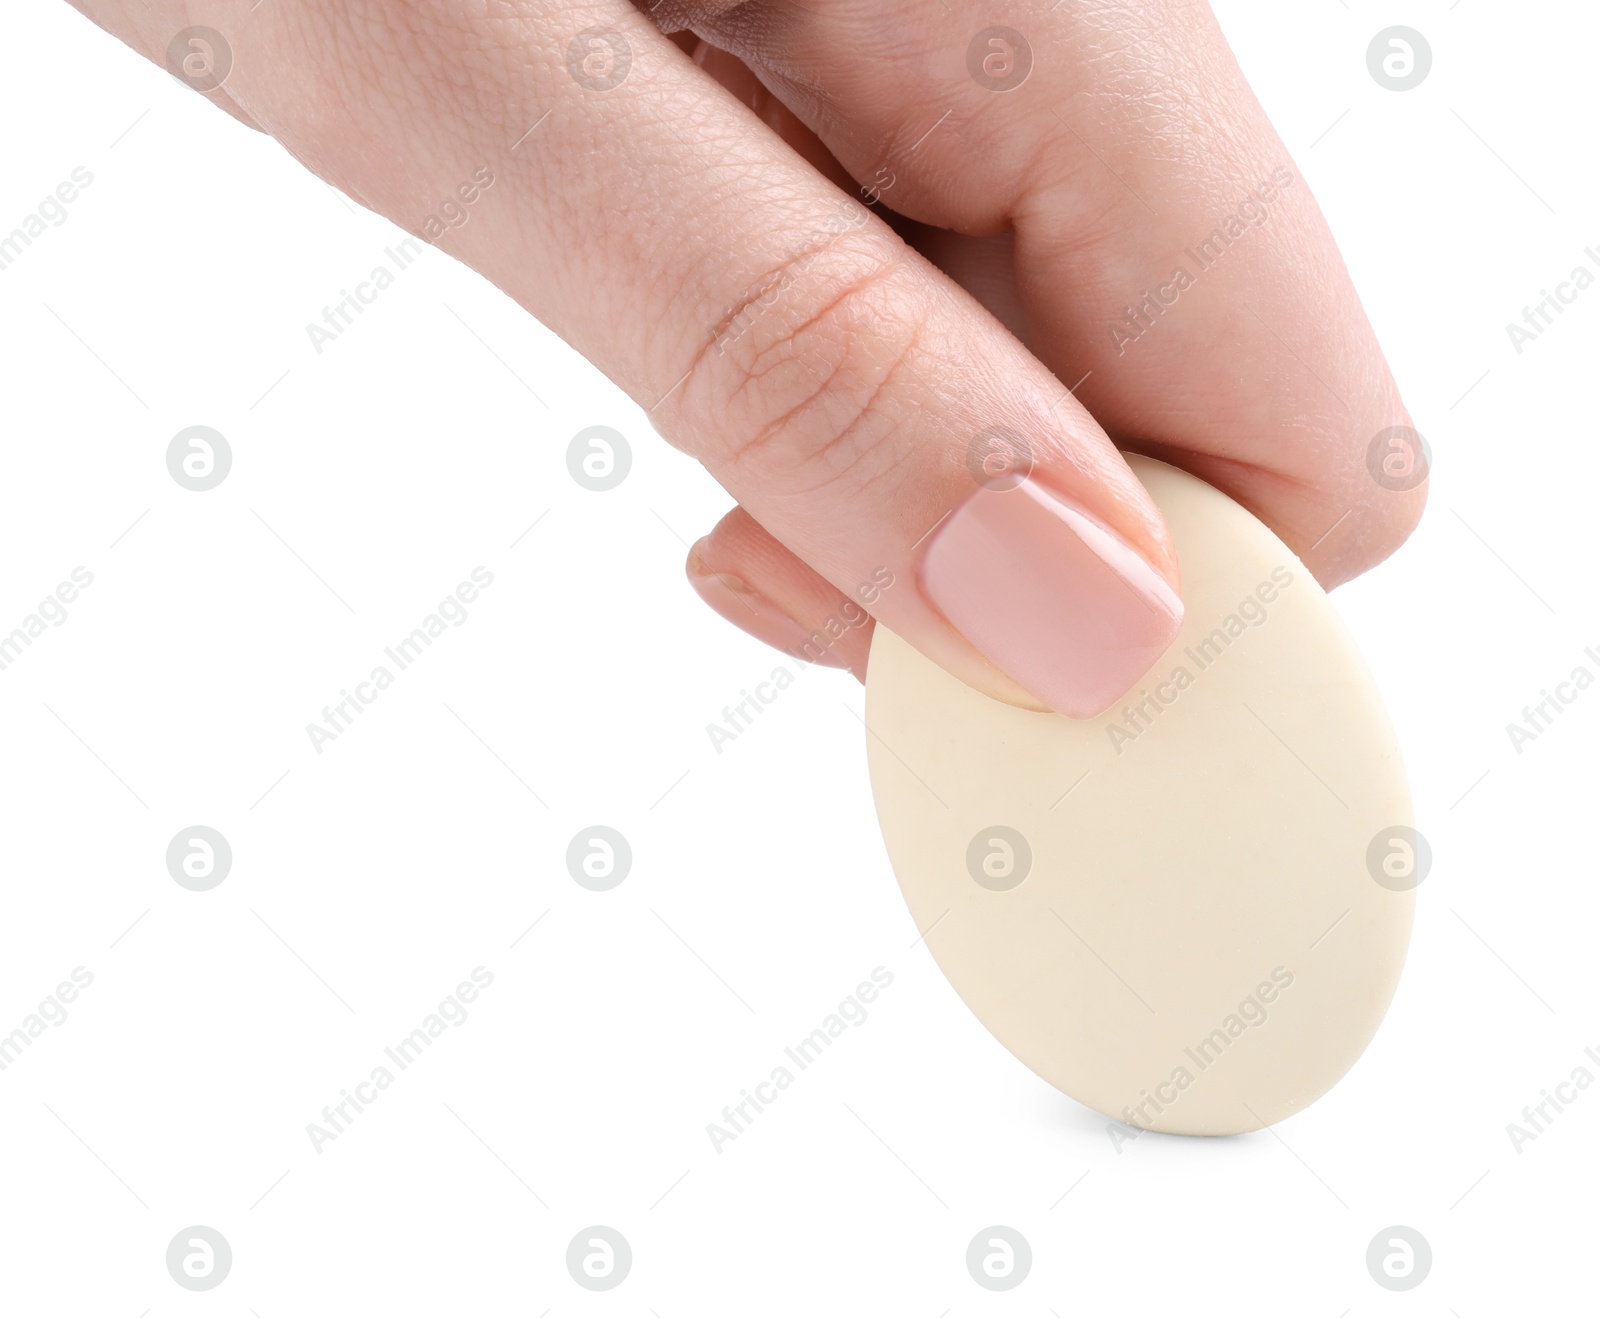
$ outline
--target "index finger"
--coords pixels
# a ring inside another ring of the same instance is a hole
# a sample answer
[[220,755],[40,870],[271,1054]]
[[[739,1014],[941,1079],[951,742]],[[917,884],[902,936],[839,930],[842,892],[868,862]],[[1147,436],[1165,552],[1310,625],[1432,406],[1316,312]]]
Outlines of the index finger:
[[722,0],[675,0],[675,18],[744,60],[861,183],[909,218],[964,234],[1015,233],[1015,275],[1030,345],[1121,444],[1186,467],[1245,503],[1279,533],[1327,585],[1352,577],[1392,552],[1416,524],[1425,499],[1426,456],[1347,271],[1308,185],[1262,111],[1207,5],[1158,1],[1110,6],[1091,0],[985,10],[893,0],[838,0],[803,6],[756,0],[732,8]]
[[[1181,616],[1172,549],[1159,513],[1111,443],[1051,374],[972,299],[821,177],[622,0],[574,11],[553,4],[481,9],[433,0],[351,3],[335,15],[306,0],[278,0],[247,15],[215,0],[181,9],[214,23],[234,48],[229,93],[248,114],[330,181],[408,228],[459,181],[491,170],[494,202],[435,240],[501,286],[625,388],[669,441],[695,455],[770,532],[848,595],[874,584],[871,611],[937,662],[992,693],[1085,717],[1115,701],[1165,648]],[[978,436],[1021,435],[1029,462],[1008,505],[970,462]],[[81,0],[150,54],[165,49],[173,13]]]

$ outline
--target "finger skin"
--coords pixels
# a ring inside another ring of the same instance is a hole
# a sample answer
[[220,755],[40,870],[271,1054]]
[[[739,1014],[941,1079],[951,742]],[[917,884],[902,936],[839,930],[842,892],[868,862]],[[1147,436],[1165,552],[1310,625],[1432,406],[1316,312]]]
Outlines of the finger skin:
[[[245,12],[229,0],[141,5],[83,0],[84,11],[159,60],[172,31],[190,22],[216,27],[234,48],[229,96],[320,175],[408,229],[484,167],[496,180],[464,226],[436,235],[437,244],[479,270],[598,365],[645,408],[664,438],[697,457],[760,523],[848,599],[885,573],[900,584],[877,597],[874,614],[964,680],[1020,704],[1038,702],[988,662],[918,587],[917,546],[975,489],[965,456],[975,435],[997,425],[1029,437],[1039,478],[1088,510],[1174,586],[1178,567],[1160,514],[1101,429],[998,321],[858,203],[846,198],[628,5],[497,4],[489,0],[350,0],[339,6],[281,0]],[[573,40],[591,26],[617,36],[628,56],[597,74],[570,56]]]
[[686,567],[692,585],[705,601],[724,618],[762,641],[807,662],[845,668],[863,682],[874,623],[870,610],[881,593],[897,584],[886,574],[864,587],[851,599],[795,557],[742,508],[734,508],[691,550]]
[[[918,221],[971,236],[1015,232],[1015,279],[1029,344],[1119,443],[1187,468],[1230,493],[1270,524],[1330,587],[1374,565],[1401,544],[1421,516],[1427,486],[1397,491],[1373,479],[1367,453],[1381,431],[1412,424],[1310,188],[1260,109],[1207,6],[1189,3],[1006,5],[981,12],[908,0],[754,1],[697,23],[699,35],[738,54],[864,185],[877,181],[887,204]],[[975,35],[995,25],[1020,32],[1033,61],[1025,82],[1004,91],[981,85],[967,58]]]

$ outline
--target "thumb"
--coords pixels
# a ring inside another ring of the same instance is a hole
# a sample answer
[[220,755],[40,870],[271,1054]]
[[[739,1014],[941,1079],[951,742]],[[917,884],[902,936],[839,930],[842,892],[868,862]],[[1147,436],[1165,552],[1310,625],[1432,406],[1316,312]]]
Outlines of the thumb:
[[[717,426],[688,398],[673,430],[699,435],[693,450],[745,508],[691,552],[690,577],[702,595],[730,620],[800,656],[861,669],[867,612],[966,682],[1004,699],[1087,719],[1116,703],[1169,645],[1183,619],[1174,554],[1160,516],[1112,443],[1063,386],[974,300],[874,220],[854,231],[830,236],[731,307],[708,353],[718,356]],[[730,448],[709,438],[739,436]]]
[[229,93],[249,114],[336,185],[401,223],[481,160],[494,160],[494,203],[450,235],[450,249],[540,318],[640,401],[663,436],[697,457],[771,535],[850,600],[873,581],[892,580],[871,606],[876,617],[969,684],[1079,716],[1099,712],[1124,692],[1173,637],[1179,616],[1173,549],[1154,505],[1102,431],[1054,376],[968,294],[809,164],[630,6],[602,4],[608,49],[627,54],[599,81],[572,60],[575,19],[549,0],[505,7],[426,5],[427,23],[384,25],[384,6],[263,5],[249,23],[227,19],[223,1],[137,5],[78,0],[134,45],[160,58],[177,15],[193,13],[229,27],[235,55]]
[[[761,423],[730,455],[714,439],[738,421],[725,410],[687,446],[743,501],[688,553],[688,579],[704,601],[736,627],[804,661],[848,668],[863,681],[876,616],[971,685],[1012,703],[1086,717],[1116,702],[1166,648],[1181,622],[1177,566],[1160,516],[1102,431],[1063,386],[996,322],[1021,322],[1002,291],[1010,284],[1009,242],[989,255],[1001,279],[947,278],[866,213],[839,198],[797,255],[727,308],[708,356],[742,385],[733,394]],[[766,95],[743,63],[703,46],[696,62],[760,115],[782,139],[836,184],[840,168],[797,119]]]

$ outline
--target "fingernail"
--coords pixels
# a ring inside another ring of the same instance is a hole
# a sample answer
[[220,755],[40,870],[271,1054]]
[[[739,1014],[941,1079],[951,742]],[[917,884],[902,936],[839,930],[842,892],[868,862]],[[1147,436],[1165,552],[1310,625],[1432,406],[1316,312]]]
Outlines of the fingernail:
[[819,644],[819,638],[815,637],[776,604],[736,575],[706,570],[698,544],[691,550],[686,573],[693,588],[712,609],[729,622],[767,644],[805,662],[840,668],[848,667],[844,662]]
[[958,632],[990,661],[1050,707],[1072,718],[1093,718],[1118,702],[1177,637],[1184,605],[1169,583],[1128,543],[1078,505],[1028,477],[1007,488],[980,485],[930,536],[919,565],[919,587]]

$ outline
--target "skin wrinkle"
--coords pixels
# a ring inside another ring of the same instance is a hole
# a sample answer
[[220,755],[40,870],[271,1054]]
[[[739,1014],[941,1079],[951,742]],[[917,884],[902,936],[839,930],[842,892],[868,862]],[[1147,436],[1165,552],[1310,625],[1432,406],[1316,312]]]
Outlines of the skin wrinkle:
[[[784,276],[799,266],[802,272],[818,258],[835,250],[856,231],[853,227],[842,230],[828,232],[821,243],[796,252],[753,282],[735,302],[715,328],[718,336],[737,322],[744,311],[755,305],[768,290],[786,283]],[[886,254],[882,259],[885,267],[892,262]],[[810,324],[809,320],[794,328],[801,329]],[[801,275],[797,273],[793,282],[798,282]],[[698,358],[690,365],[698,365]]]
[[[741,256],[754,255],[721,243],[696,263],[682,260],[671,232],[664,232],[654,221],[661,207],[651,195],[642,195],[630,206],[628,189],[623,190],[616,223],[609,232],[616,242],[615,228],[621,228],[626,246],[635,252],[629,268],[648,270],[658,286],[671,291],[671,301],[689,305],[711,288],[725,287],[736,274]],[[808,205],[784,182],[769,180],[759,161],[734,158],[716,162],[716,187],[706,186],[703,173],[691,194],[696,198],[695,217],[703,232],[733,234],[739,230],[729,213],[730,205],[742,213],[758,210],[796,217],[772,234],[774,246],[784,233],[806,224],[797,212]],[[681,327],[672,322],[646,328],[644,359],[661,365],[629,388],[649,406],[651,389],[658,395],[684,375]],[[693,372],[714,345],[721,326],[709,324],[688,369]],[[692,381],[692,377],[668,399],[669,410]],[[696,177],[695,171],[681,168],[682,178]],[[754,282],[773,277],[769,269]],[[707,153],[707,143],[701,142],[702,155]],[[746,280],[742,286],[748,290],[753,282]],[[723,155],[712,145],[710,153]],[[737,297],[751,296],[744,290]]]
[[[158,62],[179,22],[212,23],[236,35],[235,90],[320,174],[400,224],[413,227],[481,163],[495,168],[494,191],[442,245],[483,272],[630,392],[680,447],[703,458],[788,547],[750,568],[770,578],[792,573],[849,588],[877,563],[911,577],[913,542],[971,488],[963,452],[984,424],[1016,425],[1034,439],[1041,478],[1080,498],[1170,573],[1171,548],[1158,514],[1107,443],[1100,427],[1223,483],[1303,552],[1354,502],[1360,511],[1313,555],[1324,581],[1362,570],[1409,531],[1423,498],[1379,491],[1364,468],[1369,436],[1407,417],[1302,174],[1270,204],[1269,216],[1119,356],[1105,328],[1179,250],[1231,215],[1272,166],[1293,161],[1258,107],[1205,5],[1081,3],[1017,11],[1036,55],[1028,84],[994,95],[968,77],[967,42],[988,17],[925,0],[748,0],[700,27],[726,47],[738,39],[764,71],[743,70],[739,100],[719,90],[734,58],[694,65],[632,5],[541,0],[268,0],[245,20],[235,0],[75,0]],[[712,372],[705,349],[730,299],[757,296],[803,235],[886,164],[895,177],[876,210],[963,280],[1023,321],[1031,357],[966,295],[892,244],[905,268],[884,298],[869,285],[834,311],[787,329],[828,297],[815,260]],[[583,88],[566,68],[566,41],[591,23],[625,32],[634,57],[628,80],[606,93]],[[914,585],[883,600],[888,625],[968,680],[983,681],[984,667],[930,616]],[[989,259],[962,232],[1013,233],[1011,261]],[[784,149],[741,104],[750,102],[799,155]],[[718,452],[744,448],[760,436],[743,461],[718,466]],[[545,126],[510,152],[537,119]]]
[[[1196,241],[1205,223],[1233,213],[1242,195],[1260,179],[1261,161],[1287,158],[1264,119],[1235,111],[1240,75],[1206,6],[1067,6],[1060,11],[1068,31],[1049,46],[1080,74],[1064,113],[1093,151],[1068,140],[1049,165],[1061,135],[1059,122],[1033,140],[1033,180],[1056,180],[1050,196],[1043,184],[1008,208],[1029,237],[1018,251],[1017,278],[1037,267],[1041,241],[1054,244],[1057,268],[1094,271],[1106,252],[1124,242],[1125,216],[1141,224],[1148,213],[1118,180],[1106,182],[1108,165],[1143,194],[1145,177],[1160,171],[1190,185],[1183,213],[1194,215],[1194,233],[1176,232],[1179,243]],[[1124,443],[1250,487],[1292,488],[1326,507],[1349,504],[1346,493],[1364,479],[1364,421],[1350,416],[1247,312],[1235,311],[1225,341],[1264,346],[1232,351],[1182,389],[1121,390],[1125,401],[1108,419]],[[814,126],[849,145],[845,162],[864,181],[905,136],[903,110],[891,111],[876,142],[864,137],[858,104],[822,89],[815,43],[795,51],[806,22],[789,11],[785,26],[761,16],[779,11],[749,4],[703,34],[766,62],[766,77],[796,84],[780,90],[797,109],[811,99]],[[1268,232],[1253,235],[1273,247],[1229,253],[1235,271],[1208,277],[1261,288],[1258,267],[1276,279],[1285,259],[1312,304],[1340,307],[1347,281],[1336,255],[1315,233],[1321,219],[1297,170],[1295,190],[1280,198]],[[993,193],[975,196],[959,149],[982,137],[952,116],[918,154],[918,165],[935,183],[901,167],[887,200],[897,209],[924,218],[919,198],[946,209],[930,218],[950,229],[971,229],[992,217]],[[1366,399],[1374,424],[1405,417],[1380,358],[1340,348],[1363,337],[1363,324],[1319,317],[1310,343],[1299,342],[1256,292],[1245,295],[1264,320],[1348,400]],[[1155,254],[1138,270],[1120,279],[1104,264],[1100,300],[1111,306],[1135,293],[1161,258]],[[1200,296],[1201,326],[1217,317],[1209,281],[1184,309]],[[1171,315],[1159,327],[1170,349],[1194,353],[1203,345],[1174,341]],[[1081,390],[1093,410],[1107,378],[1103,368]],[[1251,428],[1215,428],[1212,417],[1247,414]],[[875,100],[896,86],[892,60],[888,62]],[[1327,528],[1309,509],[1305,545]],[[1084,280],[1068,278],[1059,297],[1080,297]],[[1324,564],[1326,579],[1349,575],[1343,564]],[[1272,523],[1270,497],[1251,501]],[[865,168],[855,153],[862,141],[872,143]],[[870,13],[866,5],[843,5],[848,13]],[[1171,198],[1159,197],[1157,209],[1172,212]],[[1206,437],[1197,451],[1192,435],[1197,427]],[[1084,371],[1059,373],[1071,384]],[[950,155],[933,161],[930,149]]]
[[[670,237],[663,235],[653,250],[655,278],[671,302],[688,304],[695,291],[706,289],[713,278],[719,282],[726,278],[726,264],[714,270],[706,263],[696,264],[675,259]],[[752,161],[747,167],[752,185],[747,194],[774,209],[792,209],[801,203],[785,185],[767,182]],[[681,350],[682,336],[677,326],[664,325],[648,340],[647,359],[671,363]],[[618,217],[630,220],[635,230],[654,235],[656,227],[650,222],[658,208],[649,198],[631,207],[625,197],[620,203]],[[719,199],[708,197],[700,219],[707,232],[726,231],[729,227]],[[688,370],[695,370],[706,352],[713,348],[727,318],[709,327]],[[682,377],[685,370],[665,364],[657,375],[673,381]],[[738,166],[727,165],[725,177],[738,178]],[[668,437],[668,442],[685,452],[682,444]]]
[[[700,215],[708,230],[726,227],[722,204],[725,194],[735,195],[746,210],[760,210],[788,218],[770,231],[774,245],[788,233],[812,231],[829,217],[816,218],[812,203],[797,196],[786,182],[772,180],[763,160],[740,160],[733,154],[738,142],[730,139],[726,149],[704,150],[708,143],[700,140],[701,154],[695,164],[715,171],[722,188],[707,188],[700,173],[694,191],[707,202]],[[725,258],[714,265],[710,256],[698,266],[687,267],[673,257],[670,234],[661,235],[659,248],[643,250],[639,264],[675,277],[674,287],[704,289],[727,284],[732,263]],[[832,246],[856,230],[845,230],[820,247],[796,254],[746,280],[731,312],[715,325],[690,364],[691,379],[674,392],[676,397],[687,391],[706,356],[725,327],[776,278],[799,261]],[[654,207],[648,203],[640,206],[640,221],[633,231],[652,235],[659,231],[652,221]],[[651,355],[669,358],[682,341],[669,335],[657,342]],[[669,383],[684,376],[682,364],[662,370]],[[715,85],[712,79],[702,74],[707,85]],[[717,87],[718,97],[729,95]],[[727,96],[732,103],[744,105],[735,98]]]
[[[877,401],[889,389],[891,381],[904,368],[907,354],[903,352],[890,362],[850,420],[842,427],[831,427],[837,433],[819,447],[812,447],[797,464],[782,469],[787,476],[819,464],[830,468],[821,480],[810,486],[798,485],[789,479],[784,486],[799,494],[812,495],[837,484],[844,478],[854,475],[855,469],[869,456],[883,457],[896,451],[882,434],[867,442],[857,442],[856,432],[870,422],[887,423],[887,435],[893,435],[903,430],[905,422],[891,414],[885,418],[876,408]],[[736,461],[743,462],[749,458],[751,450],[741,450]],[[836,455],[846,449],[848,455],[841,465]],[[824,387],[843,372],[837,371],[824,383]],[[865,481],[855,481],[855,489],[865,488]]]
[[[873,414],[871,403],[889,386],[890,380],[905,365],[901,359],[892,364],[866,404],[829,445],[829,449],[837,449],[850,441],[856,428],[870,418],[886,421],[888,427],[874,442],[856,445],[842,466],[837,463],[813,485],[786,482],[787,491],[796,497],[807,498],[847,481],[858,494],[866,493],[900,467],[926,461],[926,455],[918,452],[913,444],[894,441],[906,433],[912,424],[911,418],[890,416],[886,418]],[[879,458],[879,470],[864,473],[859,470],[869,458]],[[817,458],[831,458],[831,452],[821,452]]]
[[[789,491],[788,475],[826,461],[869,414],[887,379],[914,348],[919,333],[915,318],[903,314],[885,318],[898,337],[886,365],[878,368],[880,340],[852,320],[861,318],[858,308],[880,292],[891,297],[904,267],[903,246],[898,253],[876,253],[875,263],[842,276],[824,271],[821,291],[804,295],[802,318],[796,324],[777,326],[777,339],[758,348],[747,363],[728,357],[737,378],[732,390],[718,391],[713,376],[707,408],[725,416],[733,410],[728,404],[753,394],[761,415],[760,382],[780,367],[799,365],[814,376],[819,353],[812,341],[837,342],[837,358],[809,394],[777,415],[764,420],[751,435],[731,439],[717,459],[731,469],[756,463],[763,475],[785,477],[779,489]],[[846,426],[838,427],[832,421],[797,445],[790,436],[795,418],[841,396],[846,402],[859,385],[849,378],[876,376],[864,403]],[[775,466],[763,452],[775,444],[794,458],[788,466]],[[690,383],[702,373],[710,348],[698,353]],[[835,236],[819,250],[826,253],[839,250],[847,234]],[[776,279],[803,257],[797,256],[769,276]]]

